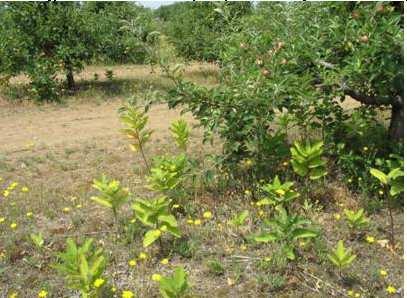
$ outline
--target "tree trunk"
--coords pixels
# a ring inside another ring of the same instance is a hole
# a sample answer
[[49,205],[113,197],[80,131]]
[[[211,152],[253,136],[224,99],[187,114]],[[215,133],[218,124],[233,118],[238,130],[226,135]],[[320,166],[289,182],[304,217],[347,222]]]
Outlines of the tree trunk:
[[404,115],[403,106],[398,104],[394,105],[392,105],[392,109],[391,120],[389,130],[389,136],[391,140],[399,141],[404,139]]
[[68,69],[67,72],[66,76],[67,82],[67,86],[68,90],[73,91],[75,90],[75,83],[72,69]]

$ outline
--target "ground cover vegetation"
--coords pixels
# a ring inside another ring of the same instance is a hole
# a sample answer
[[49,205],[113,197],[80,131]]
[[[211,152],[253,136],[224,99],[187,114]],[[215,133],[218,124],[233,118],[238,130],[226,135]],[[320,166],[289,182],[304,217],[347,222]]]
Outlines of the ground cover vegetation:
[[[7,297],[201,297],[297,297],[383,297],[403,294],[403,137],[403,2],[242,3],[178,3],[162,7],[153,12],[129,3],[74,3],[5,3],[0,6],[0,17],[6,25],[0,28],[0,55],[0,61],[3,89],[12,88],[12,77],[25,72],[33,98],[51,101],[63,98],[61,74],[67,77],[65,85],[72,96],[81,97],[81,91],[73,87],[73,74],[87,68],[86,63],[145,63],[152,80],[142,85],[134,79],[131,98],[118,93],[120,100],[114,116],[120,124],[114,137],[106,133],[72,147],[67,143],[54,147],[37,148],[33,145],[23,150],[0,152],[0,291]],[[120,72],[101,66],[105,73],[103,82],[113,86],[119,82]],[[191,71],[192,60],[216,63],[214,68]],[[169,106],[166,116],[154,119],[155,108]],[[176,64],[163,49],[172,46],[178,56]],[[102,81],[96,71],[89,84]]]

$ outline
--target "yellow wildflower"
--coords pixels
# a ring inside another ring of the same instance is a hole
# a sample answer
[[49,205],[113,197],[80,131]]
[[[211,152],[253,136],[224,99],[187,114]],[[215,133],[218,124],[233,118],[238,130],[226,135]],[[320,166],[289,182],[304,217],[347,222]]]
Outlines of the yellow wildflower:
[[203,213],[203,217],[206,219],[211,219],[213,216],[211,212],[209,211],[207,211]]
[[3,195],[5,198],[9,196],[10,192],[9,190],[4,190]]
[[134,296],[133,292],[125,290],[125,291],[122,292],[122,298],[133,298]]
[[18,297],[18,293],[16,292],[14,292],[10,294],[9,297],[10,298],[17,298]]
[[25,193],[27,193],[29,190],[29,188],[25,186],[23,187],[22,187],[21,191]]
[[366,236],[366,241],[369,243],[374,243],[375,242],[375,238],[372,236]]
[[134,259],[133,259],[128,262],[129,266],[133,267],[137,265],[137,261]]
[[201,225],[201,220],[200,219],[196,219],[194,222],[194,225]]
[[111,292],[115,293],[117,289],[115,288],[117,287],[112,287],[111,290]]
[[350,178],[346,181],[348,181],[348,183],[352,183],[353,180]]
[[260,217],[264,216],[264,211],[262,210],[261,209],[258,213]]
[[136,219],[133,219],[129,222],[132,224],[136,223]]
[[338,213],[334,214],[335,221],[336,220],[340,220],[341,219],[341,215]]
[[165,232],[168,230],[167,226],[166,225],[162,225],[160,228],[160,231]]
[[266,262],[270,262],[271,261],[271,257],[267,257],[264,259]]
[[354,292],[352,290],[348,290],[347,294],[348,294],[349,297],[353,297],[354,296]]
[[167,265],[169,262],[170,261],[166,258],[163,259],[159,262],[164,265]]
[[11,184],[10,185],[8,188],[9,190],[13,190],[14,189],[18,186],[18,182],[14,182]]
[[5,217],[0,217],[0,223],[6,222],[5,221]]
[[188,224],[192,224],[195,222],[191,219],[188,219],[187,222]]
[[149,257],[148,256],[146,253],[142,252],[139,254],[139,259],[144,260],[145,260]]
[[368,147],[364,146],[366,147],[363,147],[363,151],[368,151]]
[[101,278],[99,278],[95,280],[94,283],[94,287],[96,288],[100,288],[105,282],[105,280]]
[[359,298],[360,297],[360,293],[355,293],[354,296],[355,298]]
[[48,294],[48,292],[44,290],[41,290],[38,294],[38,298],[46,298]]
[[388,275],[387,271],[383,269],[382,269],[379,271],[380,275],[384,277]]
[[151,279],[154,281],[159,282],[162,278],[163,277],[159,274],[152,274]]
[[70,212],[71,208],[69,207],[64,207],[63,210],[63,212],[68,213]]
[[26,215],[28,217],[32,217],[33,215],[33,213],[31,212],[27,212]]
[[246,251],[247,250],[247,246],[243,244],[240,246],[240,248],[242,251]]
[[284,163],[283,161],[283,166],[288,166],[288,162],[286,160]]
[[82,208],[82,205],[81,204],[77,204],[75,207],[78,209]]
[[172,209],[176,209],[180,208],[180,205],[178,204],[174,204],[172,207]]
[[383,190],[379,190],[379,195],[383,195],[384,194]]
[[249,196],[251,193],[251,191],[247,189],[244,191],[245,195]]
[[10,226],[11,229],[16,229],[17,227],[17,223],[11,223]]
[[394,286],[389,285],[386,289],[386,291],[390,294],[395,294],[397,292],[396,288],[392,287]]

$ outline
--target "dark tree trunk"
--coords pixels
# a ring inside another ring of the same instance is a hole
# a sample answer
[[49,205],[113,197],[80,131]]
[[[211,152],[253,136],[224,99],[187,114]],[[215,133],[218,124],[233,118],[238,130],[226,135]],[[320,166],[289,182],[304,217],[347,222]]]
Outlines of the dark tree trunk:
[[389,136],[391,140],[399,141],[404,139],[404,114],[403,107],[397,104],[392,106],[392,110],[391,119],[389,130]]
[[75,90],[75,83],[72,69],[70,67],[67,71],[66,78],[67,82],[67,86],[68,90],[73,91]]

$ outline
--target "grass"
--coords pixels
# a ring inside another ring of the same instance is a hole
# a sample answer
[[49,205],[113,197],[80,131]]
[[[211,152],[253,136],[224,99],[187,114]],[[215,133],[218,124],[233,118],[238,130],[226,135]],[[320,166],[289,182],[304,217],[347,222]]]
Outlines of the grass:
[[[314,201],[308,209],[301,198],[295,203],[297,208],[321,228],[321,236],[312,244],[303,243],[299,246],[297,262],[289,262],[283,257],[278,244],[256,244],[246,237],[259,231],[267,210],[262,211],[241,194],[228,195],[202,190],[189,198],[186,204],[190,212],[188,216],[177,212],[183,237],[176,240],[164,239],[164,251],[159,251],[155,245],[150,249],[142,249],[140,226],[130,223],[133,216],[128,205],[120,210],[121,225],[115,225],[110,211],[94,204],[89,198],[93,195],[92,180],[103,173],[118,180],[136,196],[150,197],[154,194],[145,187],[145,170],[140,156],[130,151],[126,142],[117,130],[111,134],[77,139],[67,134],[64,142],[54,143],[47,139],[41,146],[27,146],[14,151],[0,146],[0,217],[5,219],[0,224],[0,293],[4,296],[19,292],[19,297],[36,297],[42,288],[49,292],[49,297],[75,297],[74,293],[66,288],[63,280],[52,268],[57,252],[63,250],[68,236],[80,241],[86,236],[94,238],[98,246],[103,247],[109,260],[105,276],[117,290],[118,298],[121,290],[130,289],[140,297],[159,297],[158,284],[150,279],[153,273],[168,275],[175,266],[183,266],[188,273],[194,297],[310,297],[347,296],[349,290],[364,297],[387,297],[386,287],[402,288],[403,280],[402,240],[403,214],[396,212],[396,229],[398,248],[390,250],[383,240],[387,240],[387,218],[384,210],[370,215],[369,228],[352,238],[343,216],[343,209],[359,209],[363,200],[338,181],[330,180],[313,195],[321,198],[320,203]],[[87,68],[79,81],[80,90],[74,98],[64,99],[68,106],[56,111],[61,115],[77,108],[79,113],[86,114],[82,103],[92,98],[89,105],[95,107],[102,101],[113,101],[120,105],[122,99],[136,91],[142,94],[142,90],[154,83],[154,88],[165,89],[166,80],[139,66],[110,67],[116,76],[112,81],[91,82],[93,72],[104,73],[101,67]],[[353,265],[345,270],[346,279],[340,279],[337,272],[328,261],[327,255],[341,238],[357,257]],[[177,152],[169,137],[168,125],[157,126],[152,143],[146,147],[146,155],[150,157],[160,154]],[[201,131],[194,128],[189,153],[199,157],[218,148],[201,144]],[[4,115],[11,114],[16,123],[40,108],[11,103]],[[200,70],[199,66],[193,66],[189,78],[208,85],[216,83],[213,70]],[[249,217],[242,226],[237,227],[227,223],[238,213],[249,209]],[[28,236],[32,233],[41,233],[46,241],[42,249],[36,248]],[[15,181],[19,184],[4,198],[4,191]],[[42,106],[44,114],[54,112],[54,107]],[[214,217],[206,220],[202,214],[210,210]],[[149,254],[146,260],[138,259],[141,252]],[[368,243],[365,236],[374,236],[374,243]],[[129,266],[129,260],[137,259],[137,266]],[[164,257],[170,259],[167,265],[159,263]],[[387,276],[380,275],[380,270],[386,270]],[[27,193],[22,190],[23,186],[29,187]],[[201,220],[200,224],[193,223],[197,219]],[[175,120],[180,116],[171,115]],[[162,118],[153,121],[162,122]]]

